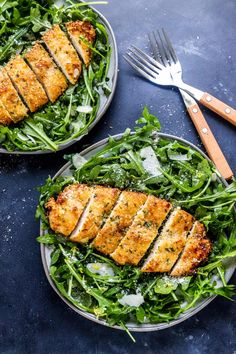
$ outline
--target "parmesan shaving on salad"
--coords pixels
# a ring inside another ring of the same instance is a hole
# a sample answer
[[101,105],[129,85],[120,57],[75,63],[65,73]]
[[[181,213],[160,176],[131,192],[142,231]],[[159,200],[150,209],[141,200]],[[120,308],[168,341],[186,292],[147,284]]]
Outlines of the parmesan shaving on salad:
[[101,276],[114,276],[115,274],[113,268],[108,265],[105,263],[101,263],[97,262],[99,263],[88,263],[87,265],[87,269],[92,273],[97,274]]
[[126,306],[138,307],[144,303],[144,299],[141,293],[136,293],[138,294],[133,294],[125,295],[117,301],[121,304],[121,305]]
[[140,150],[140,157],[142,158],[142,162],[143,168],[147,171],[149,175],[153,176],[157,176],[162,175],[162,173],[160,169],[161,166],[160,163],[157,158],[155,152],[151,146],[147,146],[149,147],[145,147]]

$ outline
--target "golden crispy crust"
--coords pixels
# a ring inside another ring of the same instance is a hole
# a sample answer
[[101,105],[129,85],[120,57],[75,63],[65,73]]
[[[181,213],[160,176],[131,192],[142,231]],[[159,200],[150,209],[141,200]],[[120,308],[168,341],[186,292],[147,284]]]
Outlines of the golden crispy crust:
[[59,25],[54,25],[51,29],[44,33],[43,39],[47,47],[58,66],[60,67],[67,78],[72,84],[76,84],[81,73],[82,66],[79,58],[74,48],[68,39],[65,34],[61,29]]
[[135,215],[139,209],[145,202],[147,198],[146,194],[136,192],[128,191],[123,191],[120,196],[118,201],[111,213],[106,222],[94,240],[92,244],[96,249],[105,254],[111,254],[116,248],[123,237],[126,230],[131,224]]
[[161,225],[166,218],[171,208],[171,204],[165,200],[159,199],[153,196],[148,196],[147,201],[135,217],[133,222],[126,234],[116,249],[111,255],[111,256],[117,263],[122,264],[128,264],[137,265],[144,256],[148,249],[151,244],[155,238]]
[[26,53],[25,57],[31,68],[36,75],[38,79],[45,89],[49,98],[51,102],[55,102],[56,100],[68,87],[66,78],[64,75],[55,64],[52,59],[42,45],[37,43]]
[[[85,184],[75,183],[66,187],[59,195],[57,200],[51,197],[44,207],[47,209],[50,226],[55,232],[67,236],[74,242],[84,243],[94,239],[92,245],[101,252],[109,255],[119,264],[125,264],[138,265],[146,254],[156,237],[154,245],[141,270],[145,272],[169,272],[173,276],[180,276],[192,274],[202,261],[206,260],[211,250],[211,242],[206,236],[205,227],[199,221],[194,222],[194,218],[188,213],[178,208],[169,215],[172,205],[167,201],[143,193],[128,191],[121,191],[115,188],[99,186],[89,186]],[[158,237],[159,227],[168,219]]]
[[200,264],[201,262],[206,261],[210,252],[212,248],[211,242],[206,236],[206,231],[204,225],[197,221],[194,224],[189,236],[188,236],[186,244],[182,254],[171,272],[171,276],[182,276],[192,274]]
[[81,219],[81,221],[77,228],[72,234],[70,238],[73,241],[83,243],[88,242],[88,240],[93,239],[97,234],[106,218],[110,213],[116,202],[120,193],[118,189],[100,186],[96,186],[94,189],[93,194],[87,208],[86,209],[84,214]]
[[188,233],[192,226],[193,222],[193,217],[185,211],[177,209],[170,215],[170,217],[163,229],[155,244],[151,253],[144,264],[141,270],[144,272],[169,272],[172,268],[176,261],[179,255],[182,251],[185,245]]
[[88,66],[90,62],[92,56],[92,52],[88,45],[83,41],[83,39],[90,44],[93,44],[94,41],[96,36],[96,32],[93,26],[89,22],[85,21],[75,21],[73,22],[69,22],[65,24],[67,30],[71,40],[78,52],[82,58],[86,66]]
[[82,184],[71,184],[64,189],[59,195],[56,201],[53,197],[49,199],[45,206],[48,212],[49,223],[52,230],[65,236],[69,236],[76,226],[77,223],[82,214],[85,207],[88,202],[93,190],[92,187]]
[[0,124],[4,125],[8,125],[12,123],[13,121],[11,119],[10,115],[1,102],[0,100]]
[[0,98],[3,105],[5,107],[9,114],[13,122],[16,123],[21,120],[26,116],[27,116],[27,108],[23,103],[20,98],[9,77],[5,68],[1,68],[0,73]]
[[31,112],[35,112],[37,110],[42,106],[48,102],[47,96],[42,86],[37,79],[36,76],[20,55],[16,56],[9,61],[5,67],[8,74],[29,108]]

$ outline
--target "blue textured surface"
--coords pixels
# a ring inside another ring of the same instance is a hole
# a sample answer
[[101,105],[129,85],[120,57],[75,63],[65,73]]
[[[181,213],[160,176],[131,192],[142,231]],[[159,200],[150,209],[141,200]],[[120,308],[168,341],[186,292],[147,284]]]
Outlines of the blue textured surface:
[[[137,341],[134,345],[125,333],[95,324],[72,312],[58,297],[52,290],[45,277],[40,259],[39,246],[34,240],[39,231],[39,224],[33,219],[38,195],[35,187],[42,184],[48,175],[53,175],[64,163],[62,152],[55,155],[36,157],[20,157],[0,156],[0,228],[1,330],[1,343],[0,352],[4,354],[22,353],[43,354],[77,353],[120,354],[132,353],[141,354],[172,353],[177,354],[236,353],[236,305],[232,302],[218,298],[198,314],[180,325],[161,332],[134,334]],[[197,87],[210,92],[236,108],[236,43],[235,39],[236,23],[236,1],[204,0],[195,1],[157,0],[153,1],[137,0],[111,0],[109,5],[99,8],[110,22],[115,32],[118,44],[120,64],[118,84],[115,97],[109,110],[102,120],[87,137],[65,152],[69,153],[81,150],[85,144],[91,144],[110,134],[120,133],[127,127],[132,127],[144,104],[148,105],[153,113],[158,115],[162,124],[162,131],[180,136],[200,146],[200,141],[190,120],[186,114],[181,98],[175,90],[166,90],[154,86],[137,77],[124,61],[122,55],[131,43],[148,50],[146,33],[158,27],[165,27],[174,43],[184,67],[184,79]],[[236,130],[224,120],[207,110],[203,111],[233,170],[236,174]],[[236,282],[235,274],[231,282]]]

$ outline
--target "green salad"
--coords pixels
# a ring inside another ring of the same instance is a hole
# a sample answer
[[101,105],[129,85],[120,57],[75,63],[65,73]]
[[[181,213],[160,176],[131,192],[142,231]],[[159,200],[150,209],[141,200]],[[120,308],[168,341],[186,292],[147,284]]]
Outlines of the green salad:
[[[227,187],[220,182],[214,166],[197,151],[183,143],[158,136],[160,125],[158,119],[145,108],[137,123],[134,134],[128,128],[118,140],[111,137],[105,147],[85,162],[79,155],[66,157],[72,161],[72,176],[49,179],[40,189],[41,193],[36,215],[41,218],[45,235],[38,237],[38,241],[52,248],[50,274],[60,293],[76,307],[90,313],[112,325],[119,325],[128,331],[127,323],[131,322],[139,324],[168,322],[177,318],[188,310],[193,308],[203,299],[213,295],[220,295],[230,299],[234,293],[234,285],[228,285],[225,278],[226,264],[236,256],[236,225],[235,221],[236,179]],[[169,200],[176,206],[180,206],[189,212],[205,225],[214,246],[207,263],[202,264],[195,275],[178,278],[171,277],[166,274],[147,274],[141,272],[138,266],[119,266],[109,258],[104,256],[88,245],[84,246],[67,241],[65,237],[56,234],[50,230],[44,204],[52,196],[56,197],[65,186],[76,181],[91,184],[98,184],[144,192]],[[140,150],[146,147],[152,148],[159,163],[158,172],[154,175],[146,168],[140,155]]]
[[32,46],[33,42],[40,39],[43,32],[49,29],[55,23],[62,24],[68,21],[83,20],[90,21],[96,30],[96,41],[91,49],[93,53],[92,61],[87,69],[84,65],[80,79],[76,85],[71,85],[55,103],[48,103],[43,108],[17,124],[9,126],[0,126],[0,147],[10,151],[18,151],[57,150],[59,146],[86,134],[90,126],[95,119],[100,105],[101,96],[106,97],[110,92],[110,83],[107,77],[110,61],[111,49],[106,28],[99,21],[98,15],[87,5],[103,2],[90,2],[86,3],[68,1],[62,6],[57,6],[56,2],[48,0],[37,1],[33,0],[19,0],[13,1],[0,0],[0,16],[1,20],[0,31],[0,65],[7,63],[10,57],[16,53],[22,53]]

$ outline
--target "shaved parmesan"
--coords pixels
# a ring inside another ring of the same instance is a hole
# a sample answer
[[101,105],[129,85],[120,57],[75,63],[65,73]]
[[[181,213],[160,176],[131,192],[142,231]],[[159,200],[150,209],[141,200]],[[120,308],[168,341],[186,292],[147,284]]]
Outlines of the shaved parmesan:
[[108,265],[109,264],[103,263],[99,263],[100,262],[96,263],[89,263],[87,264],[87,268],[91,273],[100,275],[101,276],[114,276],[115,274],[113,268]]
[[86,159],[79,154],[78,153],[74,155],[73,154],[72,161],[72,162],[75,168],[77,169],[83,166],[87,161]]
[[78,111],[76,112],[83,113],[91,113],[93,109],[92,107],[88,105],[83,105],[85,106],[78,106],[76,110]]
[[75,133],[76,132],[80,131],[80,130],[83,126],[83,125],[82,121],[74,121],[76,122],[72,122],[71,125],[73,128]]
[[126,306],[138,307],[144,303],[144,299],[141,293],[136,293],[138,294],[134,294],[124,295],[122,298],[118,299],[118,300],[121,305]]
[[161,167],[156,155],[155,152],[151,146],[147,146],[149,147],[145,147],[140,150],[140,155],[143,161],[142,162],[143,167],[147,172],[149,175],[153,176],[157,176],[162,175],[160,168]]
[[214,183],[217,179],[217,177],[216,173],[212,173],[211,179]]
[[58,0],[56,1],[55,2],[55,3],[58,8],[64,5],[64,1],[62,0]]
[[188,304],[188,303],[189,302],[185,301],[181,303],[180,306],[181,308],[185,308]]
[[178,154],[168,153],[168,156],[170,160],[182,161],[186,161],[190,160],[190,159],[187,154]]

